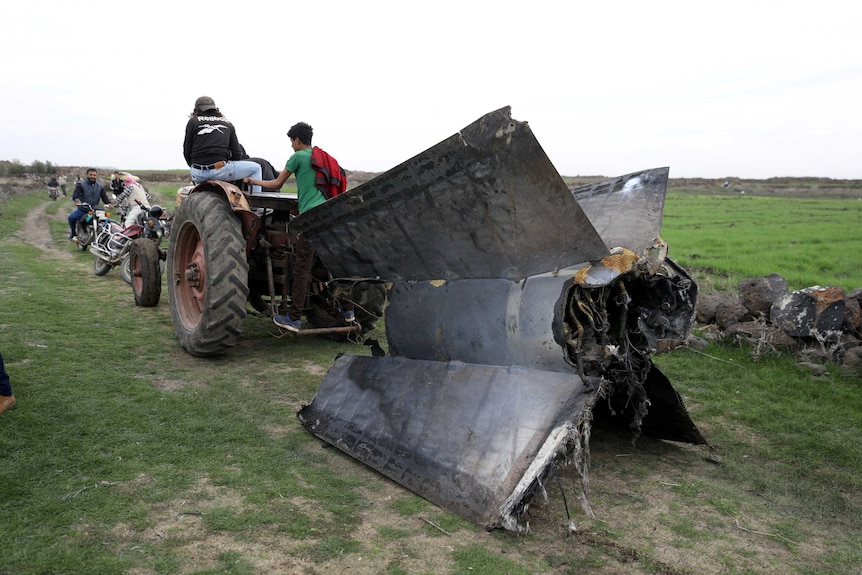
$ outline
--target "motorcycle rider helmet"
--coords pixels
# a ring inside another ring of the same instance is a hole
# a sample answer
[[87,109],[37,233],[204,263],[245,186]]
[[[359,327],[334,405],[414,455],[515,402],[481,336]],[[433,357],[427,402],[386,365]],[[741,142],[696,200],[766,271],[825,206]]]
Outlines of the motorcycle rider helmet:
[[218,109],[214,101],[211,97],[206,96],[202,96],[196,99],[194,110],[196,114],[200,114],[209,110],[216,110]]
[[163,215],[164,211],[162,207],[158,205],[154,205],[150,207],[149,211],[149,215],[152,217],[159,218]]

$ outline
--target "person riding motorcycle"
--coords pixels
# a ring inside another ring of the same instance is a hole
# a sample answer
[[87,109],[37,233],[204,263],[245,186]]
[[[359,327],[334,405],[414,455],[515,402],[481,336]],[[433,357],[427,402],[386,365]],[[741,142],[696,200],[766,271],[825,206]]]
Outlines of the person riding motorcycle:
[[55,201],[59,196],[59,185],[56,176],[52,175],[48,181],[48,195],[51,200]]
[[131,175],[126,175],[123,179],[123,189],[117,197],[117,201],[124,210],[126,215],[124,222],[124,227],[129,227],[137,222],[137,218],[142,211],[150,207],[150,199],[144,187]]
[[70,229],[68,239],[72,241],[76,241],[76,223],[88,213],[80,206],[83,204],[88,204],[95,209],[102,200],[107,208],[111,207],[111,201],[107,193],[97,178],[97,170],[90,167],[87,171],[87,179],[76,183],[72,198],[77,208],[68,216],[68,222]]

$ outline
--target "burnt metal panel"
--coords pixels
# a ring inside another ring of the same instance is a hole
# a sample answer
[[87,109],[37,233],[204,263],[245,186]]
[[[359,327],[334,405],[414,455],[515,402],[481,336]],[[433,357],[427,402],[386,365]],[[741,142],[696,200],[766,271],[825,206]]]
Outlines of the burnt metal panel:
[[506,366],[516,364],[531,368],[574,373],[574,367],[566,357],[562,323],[569,290],[575,270],[569,269],[551,274],[542,274],[517,282],[501,279],[474,279],[468,280],[396,283],[390,291],[386,320],[389,347],[392,354],[418,359],[445,361],[455,360],[473,363]]
[[571,192],[605,243],[609,248],[624,247],[639,255],[659,238],[669,172],[669,168],[663,167],[638,172],[579,187],[573,188]]
[[513,121],[507,107],[484,116],[446,140],[380,176],[297,217],[293,223],[306,234],[335,278],[381,278],[391,283],[386,322],[391,357],[342,356],[330,367],[312,403],[298,412],[299,419],[310,432],[436,504],[486,528],[522,529],[520,513],[557,459],[574,461],[583,481],[585,510],[588,424],[599,396],[610,413],[620,413],[636,435],[642,432],[673,440],[704,442],[674,389],[648,357],[661,338],[685,338],[690,328],[697,292],[695,283],[670,260],[659,236],[668,169],[649,170],[569,191],[525,123]]
[[696,444],[706,444],[707,441],[695,425],[685,407],[681,397],[664,374],[658,367],[652,364],[644,384],[645,390],[650,401],[649,409],[642,422],[642,432],[647,436],[659,439]]
[[488,529],[515,524],[521,498],[509,498],[514,491],[524,495],[568,439],[566,430],[574,427],[595,402],[599,389],[584,383],[577,375],[522,368],[417,360],[398,357],[376,358],[344,355],[337,359],[326,375],[314,400],[297,414],[304,427],[317,436],[434,503]]
[[381,175],[297,217],[293,223],[307,235],[334,277],[378,277],[392,281],[471,278],[502,278],[514,280],[602,257],[609,251],[541,147],[526,122],[512,120],[508,106],[487,115],[433,147]]

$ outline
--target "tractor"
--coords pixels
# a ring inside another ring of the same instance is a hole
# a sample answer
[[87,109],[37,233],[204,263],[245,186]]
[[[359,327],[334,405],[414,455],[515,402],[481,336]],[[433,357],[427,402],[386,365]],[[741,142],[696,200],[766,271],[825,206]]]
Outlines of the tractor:
[[[296,194],[267,191],[251,193],[230,182],[208,181],[192,187],[181,188],[177,195],[178,208],[173,219],[167,257],[168,288],[173,323],[181,346],[191,355],[203,357],[223,354],[235,345],[242,331],[242,323],[250,308],[266,318],[285,313],[288,308],[297,233],[291,222],[299,212]],[[316,257],[308,299],[303,306],[310,328],[299,333],[361,340],[383,314],[386,297],[385,285],[379,279],[332,278],[321,260]],[[340,302],[349,300],[355,304],[356,321],[352,324],[345,322],[338,311]]]

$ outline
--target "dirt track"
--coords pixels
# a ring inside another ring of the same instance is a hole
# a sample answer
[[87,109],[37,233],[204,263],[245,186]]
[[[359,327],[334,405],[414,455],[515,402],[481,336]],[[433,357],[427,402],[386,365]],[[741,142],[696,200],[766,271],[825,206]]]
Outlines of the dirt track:
[[26,217],[23,228],[18,235],[26,242],[38,248],[49,256],[64,259],[70,259],[74,256],[69,252],[59,248],[56,241],[52,238],[48,222],[52,220],[61,220],[65,221],[66,215],[62,211],[58,214],[49,216],[46,212],[48,206],[52,204],[45,204],[41,205],[30,212]]

